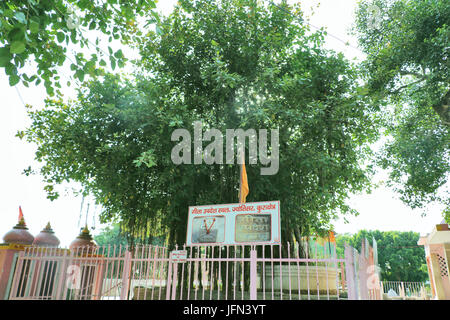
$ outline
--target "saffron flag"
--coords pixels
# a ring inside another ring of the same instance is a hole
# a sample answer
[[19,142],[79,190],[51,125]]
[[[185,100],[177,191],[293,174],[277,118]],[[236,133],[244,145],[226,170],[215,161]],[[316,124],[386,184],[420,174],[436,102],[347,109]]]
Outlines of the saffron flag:
[[331,243],[336,243],[336,241],[335,236],[333,231],[329,231],[329,239]]
[[23,219],[24,219],[23,213],[20,205],[19,208],[19,219],[18,217],[19,222]]
[[240,184],[239,201],[240,203],[244,203],[246,202],[246,198],[249,193],[249,188],[247,179],[247,175],[245,165],[245,160],[243,154],[242,155],[243,160],[242,162],[240,176]]

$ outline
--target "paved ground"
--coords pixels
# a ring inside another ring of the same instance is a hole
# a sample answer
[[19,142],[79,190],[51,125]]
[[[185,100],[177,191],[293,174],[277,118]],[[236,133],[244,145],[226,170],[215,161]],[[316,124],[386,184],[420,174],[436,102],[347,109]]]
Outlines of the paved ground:
[[[186,289],[182,296],[177,292],[176,300],[183,300],[250,300],[250,293],[247,291],[239,291],[229,293],[227,297],[225,296],[225,292],[215,290],[212,292],[209,290],[201,291],[203,290],[191,290],[189,293],[189,297]],[[289,294],[289,292],[283,292],[282,296],[278,290],[278,292],[274,292],[272,297],[272,292],[257,292],[257,300],[336,300],[339,298],[335,295],[322,294],[318,295],[310,293],[309,297],[307,293],[299,295],[298,292]],[[146,295],[144,289],[138,290],[136,287],[132,299],[137,300],[143,300],[145,295],[146,300],[152,300],[152,289],[146,288],[147,292]],[[153,290],[153,300],[159,300],[159,297],[165,301],[166,293],[165,287],[161,289],[161,295],[158,287]],[[341,296],[339,299],[346,300],[346,297]]]

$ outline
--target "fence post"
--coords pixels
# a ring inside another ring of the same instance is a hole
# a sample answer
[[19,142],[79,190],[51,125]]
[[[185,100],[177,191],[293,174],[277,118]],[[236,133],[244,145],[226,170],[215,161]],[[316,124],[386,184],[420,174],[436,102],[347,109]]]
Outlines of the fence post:
[[0,300],[7,300],[9,299],[12,283],[14,276],[19,254],[17,253],[15,253],[13,257],[13,259],[11,263],[10,271],[6,288],[5,293],[3,298],[1,297],[0,296]]
[[14,272],[13,280],[9,294],[9,299],[18,297],[17,296],[18,288],[20,280],[21,275],[23,271],[24,261],[25,252],[24,251],[20,251],[18,255],[18,257],[15,271]]
[[128,298],[129,285],[129,281],[131,269],[131,261],[132,263],[131,256],[132,258],[131,252],[127,250],[125,253],[124,260],[124,267],[123,271],[122,288],[120,298],[120,300],[127,300]]
[[176,300],[176,293],[178,278],[178,263],[175,263],[173,267],[172,278],[172,295],[171,299],[174,300]]
[[99,274],[100,276],[98,277],[97,282],[96,290],[97,290],[96,294],[94,297],[94,299],[99,300],[101,300],[103,296],[103,289],[105,276],[106,272],[105,267],[106,261],[107,260],[103,259],[100,261]]
[[257,300],[257,252],[253,247],[250,252],[250,300]]
[[362,251],[359,257],[359,265],[358,263],[359,268],[358,273],[359,277],[360,299],[361,300],[369,300],[369,289],[367,284],[368,280],[368,274],[367,261],[364,254],[365,248],[360,250]]
[[404,301],[405,299],[405,294],[404,285],[402,281],[400,284],[400,296],[401,296]]
[[422,299],[422,300],[426,300],[426,294],[425,287],[423,283],[421,283],[420,294],[420,295]]
[[345,265],[346,273],[345,271],[347,287],[348,300],[357,300],[356,290],[355,283],[354,260],[353,253],[353,248],[349,246],[346,243],[345,248]]
[[63,288],[65,288],[65,283],[67,271],[67,259],[68,261],[67,254],[67,250],[64,250],[62,261],[62,263],[59,275],[56,276],[59,280],[57,287],[56,294],[55,296],[56,300],[65,300],[66,296],[67,295],[63,295]]
[[341,279],[343,291],[347,284],[346,281],[346,276],[344,266],[345,266],[344,262],[340,262],[341,272]]
[[169,252],[169,257],[168,264],[169,262],[168,270],[166,288],[166,300],[170,300],[171,283],[172,279],[172,256]]

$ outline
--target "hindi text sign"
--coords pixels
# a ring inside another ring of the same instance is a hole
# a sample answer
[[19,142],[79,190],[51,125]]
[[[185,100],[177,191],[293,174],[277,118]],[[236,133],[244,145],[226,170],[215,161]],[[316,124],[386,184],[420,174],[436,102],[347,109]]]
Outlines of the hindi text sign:
[[171,251],[171,253],[170,260],[175,263],[182,263],[186,262],[187,258],[187,251],[185,250],[173,250],[175,251]]
[[280,244],[280,208],[279,201],[268,201],[263,202],[198,206],[193,206],[189,207],[187,235],[186,245],[208,245],[221,244],[225,245],[240,244]]

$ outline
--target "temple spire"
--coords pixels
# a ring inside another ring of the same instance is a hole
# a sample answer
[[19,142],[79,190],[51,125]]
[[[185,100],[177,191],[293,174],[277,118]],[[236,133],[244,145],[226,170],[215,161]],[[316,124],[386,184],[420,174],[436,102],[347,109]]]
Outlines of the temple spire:
[[24,218],[23,212],[21,208],[21,206],[19,206],[19,210],[18,225],[25,226],[26,226]]
[[26,226],[21,207],[19,205],[19,220],[16,226],[14,226],[12,230],[11,230],[3,237],[3,241],[8,244],[15,244],[30,245],[34,242],[34,237],[27,231],[28,229]]

